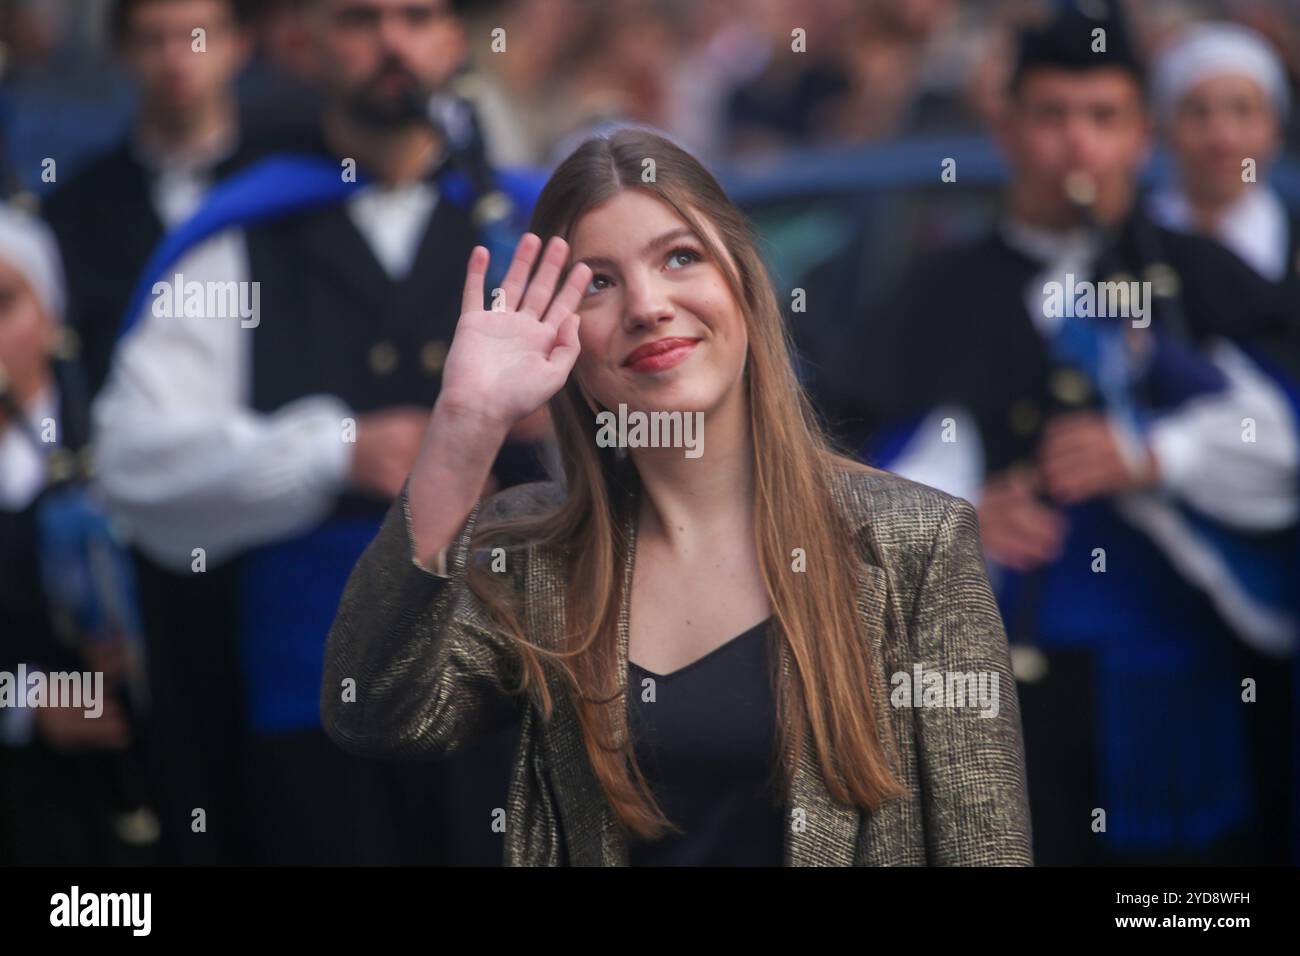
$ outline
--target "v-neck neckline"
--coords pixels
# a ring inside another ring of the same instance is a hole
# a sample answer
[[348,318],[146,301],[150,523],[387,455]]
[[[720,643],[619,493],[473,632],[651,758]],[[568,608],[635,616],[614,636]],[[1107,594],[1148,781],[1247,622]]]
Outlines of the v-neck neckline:
[[[788,740],[784,755],[792,768],[789,805],[806,808],[808,820],[816,825],[786,828],[782,857],[786,866],[837,865],[854,865],[863,817],[858,808],[833,800],[823,783],[810,730],[805,727],[803,746],[797,760],[792,740]],[[565,806],[578,822],[580,830],[589,825],[599,833],[593,848],[576,841],[569,846],[583,850],[578,865],[628,865],[628,843],[623,829],[589,769],[575,772],[581,782],[574,785],[575,791],[590,798],[589,804],[576,797]],[[872,635],[877,679],[888,684],[883,670],[885,633],[888,627],[901,628],[896,607],[887,602],[888,588],[884,570],[869,560],[859,571],[855,602],[858,613],[864,618],[883,622]],[[628,694],[628,647],[630,590],[636,550],[636,519],[631,507],[621,523],[625,545],[618,626],[616,682],[619,696]],[[549,744],[548,753],[566,767],[564,755],[581,751],[582,740],[576,717],[572,715],[565,728],[566,740]],[[781,685],[786,685],[792,679],[793,661],[788,645],[783,639],[777,648]],[[629,720],[615,721],[615,747],[628,745]],[[866,847],[865,859],[874,861],[885,858],[879,843]],[[889,721],[888,707],[877,701],[877,717]],[[564,628],[564,616],[561,610],[554,626]]]
[[736,647],[746,638],[761,630],[765,631],[772,618],[770,614],[768,617],[730,638],[711,650],[692,661],[665,674],[656,673],[628,659],[628,666],[636,669],[645,675],[658,680],[673,679],[707,662],[727,649]]

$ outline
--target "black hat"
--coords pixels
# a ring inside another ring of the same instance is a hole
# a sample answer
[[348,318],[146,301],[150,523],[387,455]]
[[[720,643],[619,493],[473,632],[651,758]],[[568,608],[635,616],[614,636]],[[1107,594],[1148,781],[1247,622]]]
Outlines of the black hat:
[[1025,30],[1020,37],[1016,65],[1011,78],[1011,88],[1016,90],[1029,70],[1044,67],[1080,72],[1105,67],[1119,67],[1131,73],[1141,86],[1145,87],[1145,70],[1132,45],[1124,16],[1116,0],[1065,0],[1058,4],[1062,8],[1044,24]]

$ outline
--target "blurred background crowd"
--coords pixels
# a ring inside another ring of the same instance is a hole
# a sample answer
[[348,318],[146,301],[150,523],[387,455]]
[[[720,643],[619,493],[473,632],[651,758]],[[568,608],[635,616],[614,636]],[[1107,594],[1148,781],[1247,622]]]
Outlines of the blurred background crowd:
[[[632,120],[661,128],[709,164],[817,145],[851,146],[927,134],[981,133],[999,110],[1014,57],[1015,28],[1045,7],[1041,0],[736,0],[626,0],[608,5],[584,0],[487,0],[462,5],[473,61],[473,89],[483,117],[492,159],[499,164],[547,164],[574,136],[602,119]],[[69,172],[121,139],[141,93],[113,53],[106,0],[10,0],[3,7],[6,161],[12,187],[36,185],[43,156],[63,156]],[[273,136],[298,122],[315,98],[321,64],[314,57],[302,17],[309,0],[248,0],[237,5],[251,41],[250,58],[233,79],[246,125],[262,136]],[[1269,39],[1292,79],[1300,72],[1300,11],[1284,0],[1153,0],[1128,6],[1142,54],[1149,57],[1190,21],[1228,19],[1248,25]],[[520,41],[503,55],[491,52],[495,27]],[[802,54],[791,51],[791,30],[800,27],[813,39]]]
[[[1295,609],[1300,306],[1299,201],[1300,5],[1288,0],[397,0],[0,0],[0,392],[0,665],[103,670],[117,693],[105,719],[72,712],[0,713],[0,860],[9,863],[499,863],[492,811],[503,803],[514,737],[506,732],[440,765],[411,767],[344,757],[319,730],[320,653],[343,579],[409,469],[455,321],[464,262],[484,222],[454,204],[448,168],[477,188],[486,168],[510,174],[515,205],[590,131],[629,121],[661,129],[708,164],[755,223],[789,314],[804,377],[824,418],[846,450],[977,501],[1021,682],[1039,862],[1295,863],[1297,857]],[[1069,344],[1045,347],[1002,324],[1045,268],[1153,280],[1165,308],[1149,425],[1176,411],[1184,428],[1144,431],[1166,477],[1180,464],[1182,487],[1138,479],[1131,446],[1094,428],[1112,395],[1071,396]],[[264,321],[241,339],[231,323],[175,330],[141,316],[139,284],[178,271],[202,281],[260,280]],[[1068,509],[1112,560],[1103,594],[1047,573],[1075,548],[1055,520]],[[438,154],[456,120],[432,133],[409,104],[444,90],[473,105],[469,145]],[[540,477],[544,421],[521,430],[493,473],[495,487]],[[331,192],[307,157],[351,158],[378,183],[355,197]],[[1044,71],[1088,76],[1098,64],[1139,78],[1131,104],[1122,89],[1071,83],[1056,93]],[[944,421],[982,436],[975,460],[918,441]],[[1055,122],[1068,154],[1042,175],[1060,195],[1034,191]],[[1236,466],[1241,418],[1260,422],[1259,450]],[[84,594],[60,595],[58,581],[89,562]],[[989,245],[1005,207],[1023,228]],[[1166,511],[1127,496],[1155,489],[1177,504]],[[58,440],[27,440],[48,416],[61,423]],[[356,421],[355,452],[337,441],[338,422]],[[211,205],[213,191],[238,180],[248,188]],[[1107,27],[1108,49],[1088,47],[1095,23]]]

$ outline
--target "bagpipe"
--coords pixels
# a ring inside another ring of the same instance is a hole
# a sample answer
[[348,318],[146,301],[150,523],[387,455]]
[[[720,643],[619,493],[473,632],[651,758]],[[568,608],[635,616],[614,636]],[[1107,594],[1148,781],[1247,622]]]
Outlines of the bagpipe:
[[107,755],[107,804],[112,813],[112,826],[118,840],[137,847],[155,843],[161,829],[147,797],[145,766],[145,724],[149,703],[146,663],[133,562],[121,527],[114,521],[94,485],[87,416],[88,402],[78,364],[76,334],[65,328],[50,367],[59,391],[62,414],[34,429],[0,375],[0,404],[11,426],[24,436],[44,462],[46,483],[35,504],[38,576],[56,641],[87,665],[103,660],[110,646],[122,656],[121,678],[105,688],[118,701],[130,730],[127,748]]
[[[38,575],[56,640],[77,657],[88,662],[99,659],[98,650],[119,641],[124,660],[121,682],[109,692],[116,696],[129,728],[128,748],[108,755],[108,804],[116,837],[128,845],[143,847],[157,842],[161,827],[146,795],[143,731],[149,703],[147,673],[134,566],[120,527],[114,522],[92,481],[93,461],[90,451],[89,398],[78,361],[81,344],[75,332],[65,326],[49,362],[62,409],[50,435],[31,427],[0,366],[0,411],[45,462],[46,484],[36,502]],[[24,192],[7,144],[0,133],[0,188],[7,202],[34,213],[38,202],[30,193]]]
[[[1091,289],[1116,289],[1117,314],[1102,314],[1101,303],[1108,299],[1099,290],[1090,315],[1076,314],[1061,322],[1048,340],[1050,375],[1049,390],[1051,412],[1060,414],[1087,408],[1103,411],[1138,434],[1145,431],[1158,415],[1195,395],[1225,390],[1228,381],[1221,371],[1192,345],[1190,326],[1182,306],[1177,275],[1165,259],[1158,235],[1141,214],[1134,214],[1127,223],[1136,259],[1120,255],[1118,236],[1095,216],[1096,186],[1088,175],[1076,172],[1066,178],[1065,189],[1079,221],[1096,248]],[[1151,294],[1143,309],[1132,302],[1133,287]],[[1137,311],[1145,312],[1140,322],[1132,320]]]
[[[1138,212],[1125,223],[1128,243],[1121,252],[1120,236],[1094,216],[1095,184],[1084,174],[1071,174],[1064,183],[1081,225],[1093,238],[1095,287],[1108,283],[1116,290],[1150,290],[1144,318],[1133,322],[1134,307],[1121,298],[1120,314],[1075,315],[1061,321],[1047,341],[1049,360],[1049,406],[1044,418],[1086,410],[1098,411],[1139,442],[1158,419],[1190,400],[1224,392],[1231,386],[1227,375],[1196,341],[1183,305],[1180,279],[1168,262],[1158,230]],[[1189,584],[1208,592],[1224,619],[1243,640],[1266,653],[1283,654],[1294,648],[1300,611],[1295,584],[1300,539],[1294,528],[1281,533],[1252,533],[1229,527],[1168,495],[1142,503],[1116,502],[1126,518],[1150,534],[1160,527],[1164,552]],[[1030,643],[1046,570],[1040,568],[1010,585],[1019,592],[1009,627],[1012,639]],[[1286,399],[1295,422],[1300,423],[1300,382],[1256,344],[1233,342]]]

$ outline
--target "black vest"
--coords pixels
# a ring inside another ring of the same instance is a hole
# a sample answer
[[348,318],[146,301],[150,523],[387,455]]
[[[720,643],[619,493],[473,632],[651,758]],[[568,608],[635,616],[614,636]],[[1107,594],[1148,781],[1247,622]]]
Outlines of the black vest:
[[[304,396],[323,393],[337,396],[358,415],[396,405],[432,406],[440,388],[442,366],[459,317],[466,265],[478,236],[467,211],[440,195],[429,219],[410,272],[397,282],[389,277],[340,203],[249,228],[246,233],[251,279],[260,283],[259,325],[246,330],[253,338],[251,377],[252,409],[269,414]],[[341,497],[335,516],[381,515],[388,503],[349,492]]]
[[[1097,398],[1070,370],[1055,365],[1049,347],[1032,320],[1025,301],[1026,287],[1044,267],[994,233],[979,241],[935,253],[912,269],[887,307],[877,310],[859,362],[859,374],[877,422],[901,421],[948,402],[969,408],[978,423],[989,473],[1034,457],[1046,420],[1065,406],[1095,407]],[[1095,281],[1151,280],[1153,264],[1174,275],[1173,294],[1162,299],[1154,289],[1152,325],[1197,344],[1216,334],[1259,349],[1286,363],[1295,324],[1276,288],[1259,277],[1245,263],[1213,241],[1156,227],[1139,213],[1131,215],[1094,265]]]
[[[164,227],[154,208],[151,192],[154,174],[139,162],[130,143],[121,145],[54,190],[43,203],[42,213],[57,237],[67,281],[69,325],[77,330],[81,339],[81,359],[90,396],[97,393],[106,379],[125,311],[139,276],[164,234]],[[242,136],[234,151],[211,168],[213,183],[234,173],[263,155],[266,149]]]

